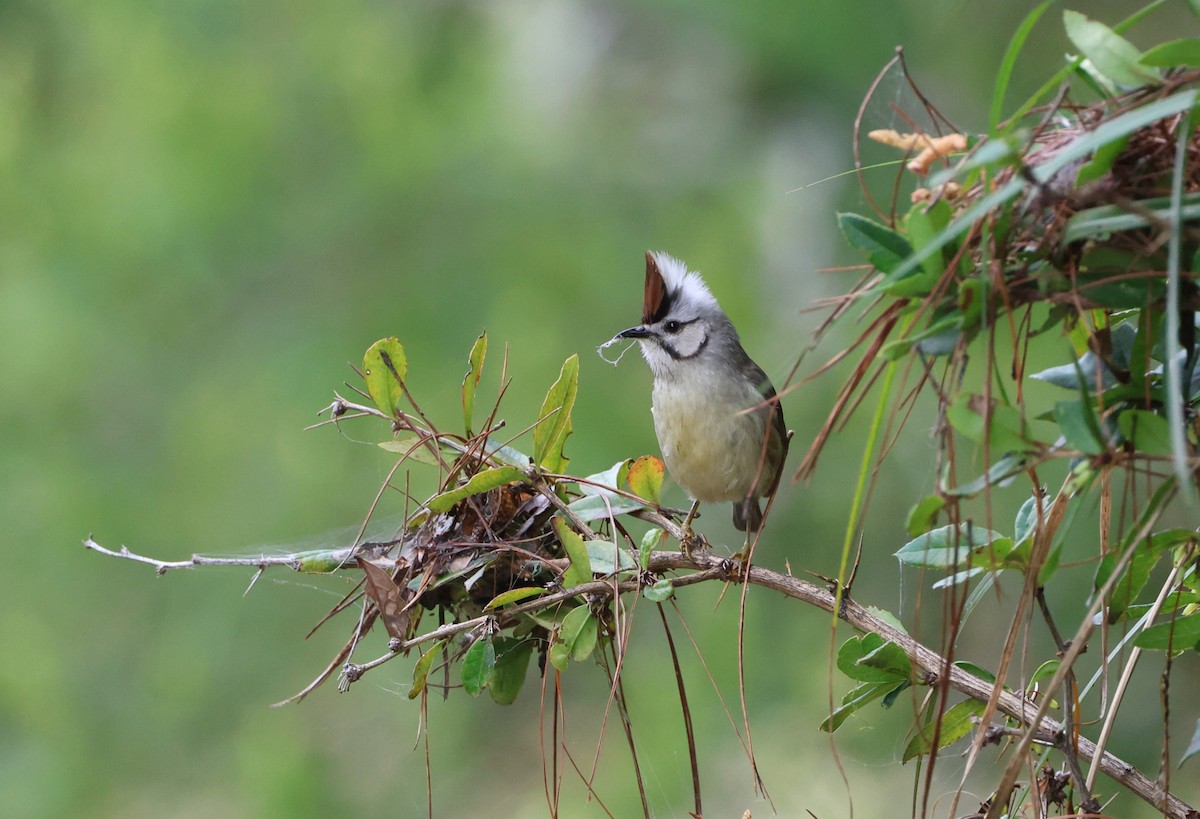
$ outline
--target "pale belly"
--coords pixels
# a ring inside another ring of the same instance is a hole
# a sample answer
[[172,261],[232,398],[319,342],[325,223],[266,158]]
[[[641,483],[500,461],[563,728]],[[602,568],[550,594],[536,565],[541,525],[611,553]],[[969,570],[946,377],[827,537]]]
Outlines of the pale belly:
[[[734,396],[709,396],[710,400],[699,403],[681,398],[677,390],[655,387],[653,409],[655,428],[665,462],[672,476],[693,499],[708,503],[744,499],[756,483],[762,460],[763,420],[759,414],[738,414],[741,409],[755,405],[760,398],[757,392]],[[757,483],[763,490],[771,484],[770,476],[765,476]]]

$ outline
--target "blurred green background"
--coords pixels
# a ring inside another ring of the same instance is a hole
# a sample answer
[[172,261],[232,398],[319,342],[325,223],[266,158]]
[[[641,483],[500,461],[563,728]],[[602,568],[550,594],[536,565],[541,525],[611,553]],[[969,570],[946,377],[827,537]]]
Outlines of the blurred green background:
[[[592,350],[638,318],[644,249],[667,249],[703,272],[760,364],[780,383],[820,321],[803,306],[848,287],[857,273],[822,271],[860,261],[840,246],[833,213],[863,205],[851,178],[811,184],[850,169],[854,113],[874,76],[901,43],[921,87],[963,130],[982,131],[999,58],[1029,3],[563,2],[45,2],[0,2],[0,335],[5,357],[0,486],[7,565],[0,590],[0,816],[193,817],[426,816],[418,705],[405,698],[411,661],[400,660],[368,675],[343,696],[328,685],[298,707],[267,708],[311,680],[342,642],[350,621],[303,636],[346,588],[344,581],[271,572],[245,597],[250,572],[218,569],[156,577],[149,568],[84,552],[83,536],[167,559],[317,548],[361,520],[390,465],[371,424],[304,432],[374,339],[396,334],[409,350],[411,388],[431,415],[452,427],[468,348],[483,328],[493,342],[480,402],[495,391],[503,345],[513,383],[501,413],[514,431],[529,424],[565,356],[582,355],[571,464],[582,475],[656,448],[648,410],[650,376],[634,352],[613,369]],[[749,597],[746,692],[760,768],[780,815],[847,816],[849,791],[861,816],[907,815],[914,768],[899,766],[910,704],[867,712],[836,734],[846,785],[819,725],[829,703],[829,621],[824,615],[755,590]],[[435,815],[545,816],[536,675],[510,708],[458,694],[429,704],[430,751]],[[642,608],[624,675],[654,813],[677,817],[689,811],[691,781],[672,677],[656,615]],[[858,422],[833,441],[812,486],[784,485],[759,562],[834,575],[862,440]],[[881,476],[870,514],[858,598],[897,611],[940,607],[925,578],[903,577],[889,555],[903,542],[903,512],[933,486],[928,422],[917,417]],[[769,815],[714,688],[681,629],[709,816]],[[680,603],[737,724],[736,601],[713,588],[690,591]],[[600,670],[583,664],[566,675],[567,744],[580,768],[591,768],[607,688]],[[626,746],[613,716],[600,755],[596,794],[616,817],[638,814]],[[1160,751],[1155,667],[1138,676],[1146,710],[1129,712],[1117,750],[1154,773]],[[796,464],[832,402],[836,374],[791,394],[785,402]],[[1010,99],[1029,94],[1069,48],[1053,11],[1033,35]],[[906,127],[890,104],[917,109],[895,75],[867,111],[867,127]],[[1195,25],[1182,2],[1158,12],[1132,35],[1145,46]],[[563,816],[602,816],[604,811],[566,774]],[[699,524],[716,542],[734,542],[726,509],[712,509]],[[937,794],[957,787],[963,762],[952,754],[939,762]],[[1111,23],[1136,6],[1089,2],[1083,10]],[[849,337],[840,335],[803,362],[807,374]],[[1123,798],[1124,816],[1152,815]]]

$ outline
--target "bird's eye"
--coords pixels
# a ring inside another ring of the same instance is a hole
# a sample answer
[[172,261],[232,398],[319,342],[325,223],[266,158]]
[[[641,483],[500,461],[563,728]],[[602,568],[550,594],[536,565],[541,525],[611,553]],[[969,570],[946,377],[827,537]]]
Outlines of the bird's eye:
[[681,328],[681,323],[676,320],[670,320],[665,323],[664,328],[666,332],[673,334],[678,332]]

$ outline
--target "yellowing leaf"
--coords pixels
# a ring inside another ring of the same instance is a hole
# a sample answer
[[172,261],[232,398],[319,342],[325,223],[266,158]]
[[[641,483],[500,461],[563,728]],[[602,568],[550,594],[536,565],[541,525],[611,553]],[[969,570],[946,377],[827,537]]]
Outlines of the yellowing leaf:
[[390,416],[396,416],[402,391],[402,384],[407,372],[407,363],[403,347],[396,337],[390,337],[378,341],[367,350],[363,359],[363,373],[368,393],[378,408]]
[[573,588],[591,580],[592,576],[587,548],[582,538],[574,532],[562,517],[554,517],[553,524],[556,532],[570,561],[570,565],[564,573],[562,579],[563,588]]
[[486,356],[487,344],[487,335],[484,331],[476,340],[470,352],[468,361],[469,367],[468,371],[464,377],[462,387],[462,399],[464,418],[464,426],[467,437],[471,437],[472,431],[475,393],[482,371],[482,367]]
[[645,455],[636,459],[630,467],[627,478],[630,490],[640,497],[655,504],[659,503],[664,476],[665,467],[663,461],[653,455]]

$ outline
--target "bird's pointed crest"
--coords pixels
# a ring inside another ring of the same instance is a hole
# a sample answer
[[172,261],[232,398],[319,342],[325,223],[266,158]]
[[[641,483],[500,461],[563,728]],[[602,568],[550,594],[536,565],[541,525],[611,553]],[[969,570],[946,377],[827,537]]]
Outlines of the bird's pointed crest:
[[653,253],[647,250],[646,255],[646,272],[642,320],[644,324],[652,324],[665,316],[669,306],[669,302],[666,284]]

